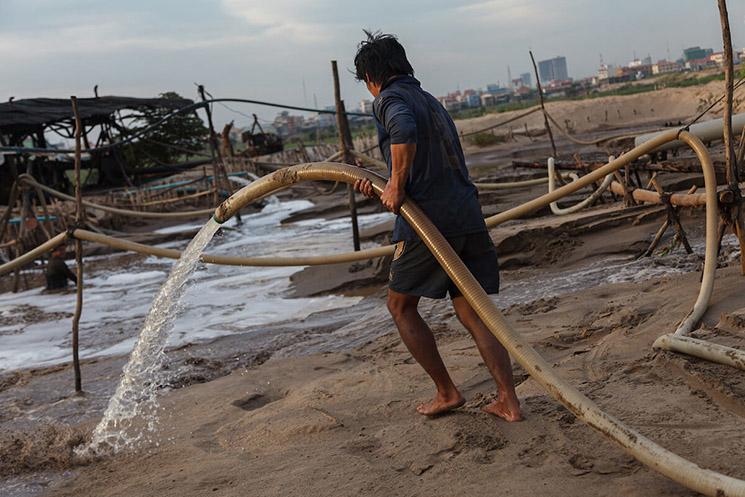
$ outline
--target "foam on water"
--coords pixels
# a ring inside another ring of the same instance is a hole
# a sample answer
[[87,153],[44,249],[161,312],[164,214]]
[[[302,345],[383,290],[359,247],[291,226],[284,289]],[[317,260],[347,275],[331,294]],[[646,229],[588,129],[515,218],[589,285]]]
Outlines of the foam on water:
[[162,365],[165,358],[164,349],[189,276],[196,268],[201,254],[220,226],[216,221],[210,219],[189,244],[178,261],[173,267],[168,278],[153,301],[129,360],[123,371],[123,376],[101,420],[93,432],[92,439],[88,446],[78,449],[78,454],[94,454],[106,451],[115,451],[135,446],[156,429],[157,415],[157,391],[163,384]]

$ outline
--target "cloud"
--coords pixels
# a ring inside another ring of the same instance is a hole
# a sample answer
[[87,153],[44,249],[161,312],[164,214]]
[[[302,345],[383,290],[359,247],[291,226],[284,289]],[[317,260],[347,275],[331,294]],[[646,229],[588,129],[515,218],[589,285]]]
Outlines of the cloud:
[[0,57],[29,59],[29,58],[60,55],[85,55],[114,53],[125,50],[162,51],[179,51],[251,43],[257,39],[257,35],[237,32],[221,32],[209,29],[186,33],[181,30],[169,32],[143,23],[134,18],[114,18],[100,16],[87,19],[85,23],[59,26],[54,29],[22,30],[0,32]]
[[248,23],[251,27],[260,31],[267,37],[280,38],[288,41],[314,43],[326,41],[332,38],[332,31],[329,26],[333,21],[312,20],[312,13],[307,10],[318,12],[333,10],[333,4],[328,1],[319,0],[310,5],[303,6],[291,0],[274,0],[270,2],[265,0],[222,0],[222,6],[226,14],[237,17]]
[[467,16],[469,22],[488,23],[493,26],[509,27],[515,30],[521,30],[541,24],[552,22],[560,22],[563,17],[563,13],[567,11],[565,6],[560,6],[561,3],[572,3],[555,1],[547,6],[545,2],[525,0],[486,0],[459,6],[454,9],[460,14]]

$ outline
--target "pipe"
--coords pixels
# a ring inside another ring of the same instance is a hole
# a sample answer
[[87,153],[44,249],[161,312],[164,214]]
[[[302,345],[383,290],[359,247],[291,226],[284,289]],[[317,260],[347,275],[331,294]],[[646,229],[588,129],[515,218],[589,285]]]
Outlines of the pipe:
[[704,266],[699,294],[693,308],[679,325],[673,334],[662,335],[653,344],[653,348],[667,350],[691,355],[741,369],[745,369],[745,352],[729,347],[711,343],[686,336],[693,331],[704,315],[712,294],[718,253],[718,209],[716,185],[716,173],[704,145],[693,135],[689,133],[681,133],[680,139],[691,147],[701,160],[706,188],[706,244]]
[[[407,199],[401,207],[401,215],[408,221],[479,316],[494,335],[537,382],[576,416],[600,432],[642,463],[692,490],[714,497],[726,495],[745,496],[745,482],[701,467],[663,448],[600,409],[595,403],[554,372],[552,366],[541,357],[525,338],[511,328],[495,305],[444,238],[419,208]],[[385,179],[366,171],[345,165],[328,163],[313,163],[299,165],[275,172],[245,187],[223,202],[215,211],[214,219],[222,224],[247,204],[276,190],[301,181],[328,180],[342,181],[350,184],[359,179],[370,179],[376,194],[380,196],[385,186]],[[716,214],[716,203],[712,208]]]
[[38,246],[32,250],[4,264],[0,265],[0,276],[6,274],[31,262],[39,256],[53,249],[59,245],[65,242],[68,236],[67,232],[62,232]]
[[[719,118],[690,125],[688,129],[689,132],[704,142],[720,141],[723,137],[723,118]],[[740,113],[732,116],[732,129],[735,134],[740,133],[745,127],[745,113]],[[656,132],[654,133],[649,133],[637,136],[635,140],[635,146],[639,146],[658,137],[660,135],[668,132]],[[658,148],[658,150],[664,150],[683,147],[684,143],[680,140],[676,140]]]
[[[599,198],[610,185],[613,179],[613,174],[608,174],[604,179],[600,186],[585,199],[572,206],[564,208],[560,208],[556,202],[552,202],[549,207],[554,215],[564,215],[576,212],[591,204]],[[550,157],[547,162],[548,176],[548,187],[549,193],[555,189],[555,167],[554,158]],[[609,162],[614,161],[614,156],[609,156]]]
[[[125,216],[156,219],[167,218],[192,218],[198,216],[207,215],[213,212],[213,209],[206,209],[181,212],[156,212],[138,211],[107,206],[83,200],[82,204],[87,207],[102,211]],[[18,180],[38,188],[54,196],[70,201],[75,201],[75,197],[63,193],[49,187],[38,182],[31,176],[27,174],[20,174]]]
[[[707,193],[672,193],[669,198],[672,205],[682,207],[700,207],[706,205]],[[633,188],[630,193],[634,200],[640,203],[659,204],[663,203],[660,196],[657,192],[640,188]],[[612,181],[609,188],[614,193],[620,195],[625,195],[626,191],[623,185],[617,181]]]
[[[319,256],[295,257],[258,257],[254,258],[203,254],[200,258],[202,262],[224,265],[239,266],[275,267],[323,265],[351,262],[363,259],[370,259],[388,255],[388,247],[377,247],[356,252],[346,252],[338,254]],[[116,238],[82,229],[75,229],[72,233],[73,237],[77,239],[107,245],[113,248],[159,257],[174,259],[180,259],[181,251],[174,249],[167,249]]]
[[509,189],[525,187],[543,184],[547,182],[548,178],[542,177],[544,178],[539,178],[527,180],[511,182],[487,183],[473,183],[480,190],[490,190]]
[[719,214],[717,192],[717,183],[716,174],[710,157],[704,144],[693,134],[686,132],[681,132],[679,138],[695,152],[701,162],[706,193],[706,237],[704,266],[699,294],[692,310],[683,320],[675,331],[675,335],[687,334],[699,323],[708,306],[713,290],[715,272],[717,267],[718,245],[718,226]]
[[734,367],[745,371],[745,351],[740,350],[687,336],[671,334],[666,334],[659,337],[653,344],[653,348],[666,350],[680,353],[696,357],[713,362]]

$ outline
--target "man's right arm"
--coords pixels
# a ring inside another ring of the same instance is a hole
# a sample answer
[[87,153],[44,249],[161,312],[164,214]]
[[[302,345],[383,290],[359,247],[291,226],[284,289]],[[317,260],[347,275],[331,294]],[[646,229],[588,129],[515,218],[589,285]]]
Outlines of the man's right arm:
[[[417,134],[416,120],[413,112],[404,99],[394,95],[381,98],[379,109],[376,109],[376,116],[385,128],[390,137],[391,175],[384,191],[381,195],[381,201],[387,209],[397,214],[405,196],[405,188],[416,152]],[[367,181],[357,181],[354,188],[369,197],[374,196],[371,183]]]

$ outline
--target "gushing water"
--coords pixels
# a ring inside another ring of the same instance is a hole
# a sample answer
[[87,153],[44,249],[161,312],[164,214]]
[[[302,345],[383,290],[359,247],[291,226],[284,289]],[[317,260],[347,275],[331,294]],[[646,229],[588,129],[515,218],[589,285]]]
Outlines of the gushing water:
[[189,277],[196,267],[201,254],[220,226],[214,219],[210,219],[189,244],[155,297],[119,384],[105,411],[102,419],[94,430],[90,444],[75,450],[80,455],[91,455],[135,447],[157,428],[157,392],[166,383],[163,371],[164,351],[170,331]]

